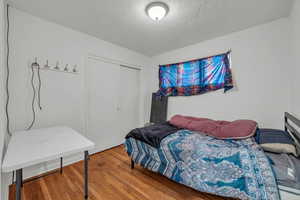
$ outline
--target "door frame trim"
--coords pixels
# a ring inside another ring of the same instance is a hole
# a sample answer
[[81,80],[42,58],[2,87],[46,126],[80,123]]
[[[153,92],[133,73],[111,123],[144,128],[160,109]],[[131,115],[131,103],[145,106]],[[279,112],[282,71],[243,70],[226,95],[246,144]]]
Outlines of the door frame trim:
[[138,70],[142,70],[144,68],[141,66],[129,63],[119,60],[105,57],[96,55],[94,54],[89,53],[87,57],[87,59],[91,59],[98,60],[103,62],[107,62],[107,63],[119,65],[119,66],[132,69]]

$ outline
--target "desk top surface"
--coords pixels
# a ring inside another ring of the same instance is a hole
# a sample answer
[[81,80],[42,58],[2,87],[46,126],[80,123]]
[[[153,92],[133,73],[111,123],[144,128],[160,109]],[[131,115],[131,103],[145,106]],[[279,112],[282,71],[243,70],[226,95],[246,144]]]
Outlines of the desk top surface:
[[66,127],[54,127],[50,128],[38,129],[26,131],[21,131],[14,133],[9,142],[5,156],[2,165],[2,172],[10,172],[22,168],[34,165],[40,163],[56,159],[60,157],[66,156],[74,154],[93,149],[95,144],[74,130],[70,128]]

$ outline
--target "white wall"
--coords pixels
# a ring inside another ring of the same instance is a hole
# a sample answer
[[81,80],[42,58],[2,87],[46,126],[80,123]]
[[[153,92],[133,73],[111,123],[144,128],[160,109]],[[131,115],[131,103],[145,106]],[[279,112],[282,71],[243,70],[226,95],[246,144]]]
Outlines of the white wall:
[[294,61],[292,66],[293,68],[292,74],[291,76],[293,81],[292,94],[292,106],[291,111],[300,118],[300,76],[299,78],[300,72],[300,64],[299,60],[300,56],[300,1],[298,0],[293,2],[295,3],[294,4],[291,16],[292,32],[292,43],[293,55]]
[[32,118],[31,106],[32,90],[30,86],[30,75],[29,64],[33,61],[34,57],[38,57],[38,61],[43,65],[48,58],[50,65],[54,65],[58,60],[63,66],[67,63],[71,65],[78,64],[80,75],[73,75],[62,73],[41,71],[43,84],[42,89],[42,104],[43,110],[37,113],[37,123],[35,127],[42,127],[63,124],[68,125],[81,132],[84,132],[83,105],[84,68],[86,57],[89,53],[143,66],[147,65],[148,58],[139,54],[95,38],[37,18],[17,10],[13,9],[11,15],[11,25],[11,46],[12,52],[11,56],[12,76],[11,80],[12,84],[11,88],[12,98],[11,108],[12,126],[12,130],[21,130],[28,126]]
[[[6,132],[6,121],[4,108],[6,98],[5,93],[5,76],[6,72],[5,68],[6,54],[6,46],[5,41],[6,31],[5,27],[6,23],[5,20],[6,10],[6,6],[4,2],[4,0],[0,0],[0,53],[0,104],[0,166],[1,166],[6,144],[8,138]],[[3,175],[0,168],[0,199],[4,199],[7,195],[6,180],[6,178],[4,174]]]
[[[0,34],[1,38],[0,39],[0,83],[1,87],[0,91],[2,91],[0,94],[0,103],[1,107],[0,114],[1,114],[0,119],[0,167],[2,163],[2,157],[4,145],[4,132],[5,134],[4,126],[5,121],[3,117],[4,117],[4,112],[3,107],[5,98],[3,94],[4,88],[3,89],[4,78],[3,73],[4,75],[4,55],[5,57],[4,48],[4,43],[3,45],[4,39],[4,4],[3,0],[0,0],[0,14],[1,12],[0,21]],[[2,196],[2,189],[3,191],[2,184],[2,174],[0,170],[0,194],[1,194],[0,198],[4,198]]]
[[[146,73],[149,62],[149,58],[140,54],[93,37],[35,17],[13,8],[10,15],[11,21],[11,55],[10,59],[11,73],[10,90],[11,94],[10,111],[12,131],[23,130],[30,124],[32,117],[31,105],[32,95],[32,91],[30,82],[31,76],[30,65],[36,56],[40,64],[44,65],[48,59],[50,65],[55,65],[56,61],[60,62],[62,67],[67,63],[72,66],[78,64],[79,75],[68,74],[49,71],[41,71],[42,83],[41,101],[43,110],[39,111],[36,105],[37,117],[35,128],[62,125],[67,125],[84,134],[85,134],[85,104],[84,75],[87,56],[91,54],[121,61],[125,63],[133,64],[143,67],[142,74]],[[27,177],[59,165],[53,165],[48,163],[48,165],[35,166],[24,170],[24,176]],[[144,87],[145,83],[141,82],[142,96],[143,98],[145,94]],[[141,123],[144,123],[144,112],[142,109]],[[144,108],[144,99],[142,98],[140,107]]]
[[289,49],[289,19],[281,19],[274,22],[252,28],[239,32],[172,51],[165,53],[154,58],[154,70],[152,74],[151,91],[156,91],[158,88],[158,64],[166,64],[204,57],[227,51],[228,49],[232,49],[232,65],[233,75],[236,84],[235,89],[225,94],[221,91],[213,92],[202,95],[187,97],[170,97],[168,115],[181,114],[218,119],[232,120],[242,118],[252,119],[258,121],[261,127],[283,128],[283,113],[289,110],[289,103],[290,93],[288,85],[290,80],[289,73],[290,64],[288,59],[290,54]]

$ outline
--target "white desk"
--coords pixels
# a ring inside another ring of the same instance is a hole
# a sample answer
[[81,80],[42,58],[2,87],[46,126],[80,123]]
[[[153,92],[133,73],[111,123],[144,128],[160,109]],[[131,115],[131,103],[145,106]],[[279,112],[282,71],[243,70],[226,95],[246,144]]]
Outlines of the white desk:
[[2,165],[2,172],[9,172],[16,171],[16,200],[21,200],[22,174],[22,169],[33,165],[52,160],[77,153],[84,152],[84,163],[85,167],[84,172],[85,175],[84,196],[87,200],[88,196],[88,151],[94,148],[94,143],[90,141],[72,129],[67,127],[51,127],[53,128],[38,129],[27,131],[22,131],[14,133],[10,140]]

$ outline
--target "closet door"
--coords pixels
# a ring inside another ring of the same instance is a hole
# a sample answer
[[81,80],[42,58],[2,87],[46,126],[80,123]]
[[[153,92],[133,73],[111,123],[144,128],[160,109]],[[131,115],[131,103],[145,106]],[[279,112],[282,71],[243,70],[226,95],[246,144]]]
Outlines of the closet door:
[[86,73],[87,95],[87,134],[88,138],[92,140],[96,144],[96,148],[90,153],[95,153],[120,144],[120,125],[118,124],[119,90],[120,70],[120,66],[100,61],[99,60],[89,59]]
[[139,105],[140,99],[139,101],[140,83],[139,77],[140,71],[138,70],[124,67],[120,67],[120,84],[119,95],[120,93],[119,100],[119,115],[120,119],[121,137],[124,138],[128,132],[135,128],[139,127],[139,109],[140,103]]

